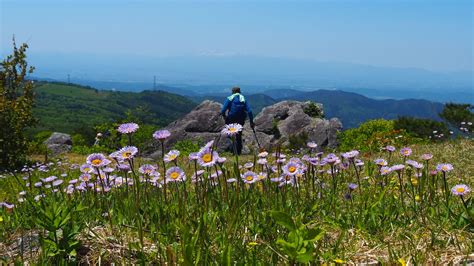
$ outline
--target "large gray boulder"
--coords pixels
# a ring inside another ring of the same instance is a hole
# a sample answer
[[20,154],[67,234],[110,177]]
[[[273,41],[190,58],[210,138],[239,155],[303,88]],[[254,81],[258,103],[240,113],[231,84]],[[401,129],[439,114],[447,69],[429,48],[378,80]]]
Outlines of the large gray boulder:
[[[283,101],[267,107],[266,107],[259,113],[255,119],[255,128],[257,137],[260,143],[264,148],[269,149],[278,145],[284,146],[288,145],[290,136],[299,136],[308,141],[313,141],[317,143],[320,148],[328,147],[333,148],[337,146],[337,133],[342,130],[342,124],[339,119],[335,118],[328,120],[323,118],[324,114],[322,104],[309,102],[289,101]],[[255,147],[257,144],[250,126],[246,124],[244,127],[244,143],[249,147]]]
[[[323,105],[310,102],[288,101],[283,101],[265,108],[254,118],[256,134],[261,145],[267,149],[270,150],[277,145],[288,145],[290,136],[297,136],[306,133],[308,141],[314,141],[321,147],[335,147],[337,144],[336,136],[338,132],[342,130],[342,123],[336,118],[329,120],[323,119]],[[184,117],[169,124],[166,129],[170,131],[171,135],[165,142],[167,149],[173,146],[177,141],[186,140],[197,141],[205,143],[211,140],[216,140],[219,152],[225,150],[230,147],[230,141],[220,133],[225,124],[224,119],[220,116],[221,104],[213,101],[206,100],[199,105]],[[248,122],[244,125],[243,136],[244,145],[243,154],[248,153],[257,147],[255,137]],[[160,144],[156,142],[152,148],[156,152],[148,156],[152,158],[160,158],[161,154]]]
[[70,151],[72,147],[72,140],[70,135],[64,133],[54,132],[44,143],[53,156],[60,155],[58,154],[66,153]]
[[[171,135],[164,143],[168,150],[170,148],[178,141],[187,140],[196,141],[201,143],[205,143],[212,140],[215,140],[221,136],[220,130],[221,131],[225,124],[224,119],[220,116],[220,112],[222,105],[216,102],[205,100],[189,113],[182,118],[174,121],[165,128],[170,131]],[[157,140],[153,145],[153,149],[155,152],[147,156],[156,159],[161,157],[161,148]],[[218,141],[220,151],[225,149],[225,141]]]

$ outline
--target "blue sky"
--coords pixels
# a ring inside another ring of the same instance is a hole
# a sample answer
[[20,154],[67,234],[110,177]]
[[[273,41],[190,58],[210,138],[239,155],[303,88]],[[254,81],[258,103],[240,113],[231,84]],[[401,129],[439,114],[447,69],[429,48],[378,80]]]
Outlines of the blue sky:
[[447,72],[473,69],[473,1],[456,0],[438,1],[421,0],[399,1],[233,1],[127,1],[120,0],[102,1],[83,0],[79,1],[23,0],[1,0],[1,50],[3,54],[11,48],[11,38],[14,33],[18,42],[28,42],[31,53],[90,54],[154,56],[229,55],[242,55],[301,58],[327,62],[345,62],[380,66],[411,67]]

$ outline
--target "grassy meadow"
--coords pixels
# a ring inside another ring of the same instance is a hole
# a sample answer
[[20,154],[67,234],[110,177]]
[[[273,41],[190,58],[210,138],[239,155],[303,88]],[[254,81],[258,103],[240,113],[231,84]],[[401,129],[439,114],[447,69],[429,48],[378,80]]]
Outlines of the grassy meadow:
[[[474,205],[468,190],[474,186],[474,146],[472,141],[463,139],[398,148],[391,152],[383,149],[376,153],[340,151],[334,154],[320,153],[309,147],[297,155],[279,151],[241,156],[215,153],[212,142],[190,155],[164,149],[166,156],[158,161],[144,160],[133,146],[133,130],[123,133],[130,137],[130,145],[111,155],[94,154],[87,156],[66,153],[61,159],[42,164],[40,155],[32,158],[40,162],[15,173],[3,174],[0,180],[0,198],[3,202],[0,211],[0,259],[6,263],[59,264],[176,264],[193,265],[222,264],[226,265],[297,264],[325,265],[362,263],[373,264],[383,263],[392,265],[462,263],[474,260]],[[166,131],[155,135],[157,143],[166,137]],[[468,186],[453,188],[458,183]]]

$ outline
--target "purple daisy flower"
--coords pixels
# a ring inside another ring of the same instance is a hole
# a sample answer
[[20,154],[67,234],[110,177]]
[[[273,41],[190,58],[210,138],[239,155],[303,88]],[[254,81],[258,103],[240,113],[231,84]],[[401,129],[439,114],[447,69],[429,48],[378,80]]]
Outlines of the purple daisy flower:
[[49,177],[41,179],[44,183],[47,183],[52,182],[58,178],[55,176],[49,176]]
[[257,160],[257,164],[262,165],[266,165],[267,163],[267,159],[265,158],[261,158]]
[[451,172],[449,171],[453,170],[453,166],[450,164],[440,163],[442,164],[438,164],[436,168],[437,171],[447,172]]
[[189,156],[189,160],[193,161],[198,159],[198,153],[196,152],[192,152],[194,153],[190,153]]
[[319,164],[319,158],[317,157],[313,157],[315,158],[309,158],[309,160],[308,160],[310,164],[314,166],[318,166]]
[[209,177],[209,179],[215,179],[220,176],[222,175],[222,171],[221,170],[217,170],[219,171],[212,173]]
[[391,173],[392,171],[392,169],[390,167],[384,166],[380,168],[380,171],[381,175],[387,175]]
[[257,174],[257,178],[258,180],[262,180],[267,178],[267,173],[263,172],[259,172],[261,173]]
[[171,133],[167,130],[165,129],[163,130],[159,130],[154,132],[153,134],[153,138],[155,138],[157,140],[162,141],[169,137],[170,135],[171,137]]
[[198,156],[198,162],[200,166],[205,167],[209,167],[213,166],[216,162],[217,158],[219,158],[219,156],[217,152],[213,151],[209,148],[206,148],[199,151]]
[[299,164],[293,161],[291,161],[289,162],[283,166],[283,171],[286,175],[293,176],[297,174],[298,174],[299,170]]
[[89,155],[86,160],[87,164],[91,165],[91,166],[99,168],[102,167],[106,166],[110,161],[106,159],[106,158],[103,154],[99,153],[94,153],[90,155]]
[[10,210],[14,208],[15,206],[16,205],[12,204],[6,202],[2,202],[1,204],[0,202],[0,206],[2,206]]
[[391,145],[389,145],[384,148],[384,149],[389,152],[393,152],[397,149],[393,146]]
[[348,189],[351,191],[355,190],[358,186],[358,185],[353,183],[349,183],[348,185]]
[[155,167],[149,164],[145,164],[141,166],[138,171],[139,171],[139,173],[149,176],[153,175],[155,173],[156,169]]
[[255,165],[251,162],[248,162],[244,164],[244,168],[249,169],[253,167]]
[[128,164],[118,164],[117,167],[120,171],[122,171],[126,172],[130,170],[131,170],[130,165]]
[[413,160],[407,160],[406,163],[410,166],[417,169],[421,169],[423,168],[423,164],[420,163]]
[[313,142],[315,141],[311,141],[307,143],[307,147],[311,149],[313,149],[317,147],[317,143]]
[[107,167],[102,170],[102,171],[106,173],[111,173],[115,170],[113,169],[115,168]]
[[341,154],[343,155],[341,156],[347,159],[353,159],[359,155],[359,151],[355,150],[351,151]]
[[185,174],[183,170],[179,167],[170,167],[166,172],[166,176],[167,182],[175,182],[184,181],[185,179]]
[[394,165],[391,167],[391,171],[395,171],[399,172],[405,168],[405,166],[401,164],[397,164],[399,165]]
[[85,182],[87,182],[91,180],[91,175],[87,173],[83,173],[85,174],[81,174],[79,177],[79,179]]
[[340,161],[339,157],[332,153],[328,154],[325,158],[322,159],[326,162],[332,165],[340,163]]
[[251,171],[247,171],[241,176],[244,183],[250,184],[255,183],[258,179],[257,175],[253,172]]
[[294,176],[293,176],[286,175],[282,177],[280,183],[279,182],[279,187],[281,187],[287,185],[294,186],[296,182],[296,180]]
[[401,155],[406,157],[411,155],[412,153],[412,152],[411,148],[407,147],[405,147],[400,150]]
[[455,185],[451,190],[452,194],[456,196],[463,196],[469,194],[471,191],[469,187],[467,185],[463,184],[457,184],[459,185]]
[[138,153],[138,149],[134,146],[127,146],[122,148],[121,148],[118,152],[122,160],[129,160],[131,159]]
[[383,159],[377,159],[373,162],[377,165],[380,166],[387,166],[388,162]]
[[138,124],[134,123],[124,123],[119,126],[117,130],[121,133],[124,134],[131,134],[137,131],[139,127]]
[[121,155],[120,152],[120,150],[113,152],[108,156],[111,158],[115,160],[119,163],[123,163],[124,161],[124,160]]
[[214,140],[210,140],[212,141],[207,142],[201,150],[207,149],[211,149],[214,143]]
[[431,154],[423,154],[422,156],[421,154],[421,159],[427,161],[433,158],[433,155]]
[[33,185],[37,188],[38,188],[42,186],[42,182],[37,182]]
[[241,132],[243,128],[242,125],[241,125],[237,123],[231,123],[233,124],[224,125],[226,126],[222,129],[221,133],[226,135],[229,136],[234,136]]
[[181,153],[177,150],[172,150],[170,151],[165,155],[163,160],[166,162],[171,162],[177,159],[177,158],[180,154]]
[[60,179],[56,180],[52,183],[53,188],[54,187],[61,185],[64,181]]
[[217,163],[222,164],[226,162],[224,161],[228,160],[224,157],[218,157],[217,159]]

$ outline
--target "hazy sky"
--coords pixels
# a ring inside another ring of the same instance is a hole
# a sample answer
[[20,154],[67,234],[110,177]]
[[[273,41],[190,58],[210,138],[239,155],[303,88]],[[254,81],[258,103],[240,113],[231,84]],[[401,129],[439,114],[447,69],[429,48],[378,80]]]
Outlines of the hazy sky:
[[473,1],[455,0],[438,1],[428,0],[386,1],[239,1],[180,1],[66,0],[1,0],[1,53],[11,50],[11,38],[14,33],[18,42],[28,42],[31,53],[77,53],[123,55],[165,56],[196,55],[249,55],[313,59],[320,61],[346,62],[385,66],[416,67],[439,71],[473,70]]

